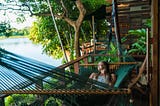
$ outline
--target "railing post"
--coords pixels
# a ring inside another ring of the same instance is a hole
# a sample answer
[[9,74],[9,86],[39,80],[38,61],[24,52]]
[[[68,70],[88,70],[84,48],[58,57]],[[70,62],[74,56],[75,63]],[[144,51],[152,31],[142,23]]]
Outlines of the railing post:
[[[39,94],[37,96],[37,100],[39,101],[38,105],[39,103],[39,106],[44,106],[44,96]],[[42,80],[38,80],[38,82],[37,80],[38,84],[36,84],[36,89],[43,89],[43,84]]]
[[[84,58],[84,60],[83,58],[84,64],[88,64],[88,58]],[[86,68],[89,66],[84,66]]]
[[3,97],[1,98],[0,99],[0,106],[5,106],[4,97]]
[[76,62],[74,65],[74,71],[77,75],[79,72],[79,62]]

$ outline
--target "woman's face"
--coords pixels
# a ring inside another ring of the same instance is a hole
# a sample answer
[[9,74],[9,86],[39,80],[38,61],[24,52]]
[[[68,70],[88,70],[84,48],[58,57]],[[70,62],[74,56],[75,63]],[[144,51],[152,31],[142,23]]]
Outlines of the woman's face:
[[99,71],[103,70],[105,66],[104,67],[104,63],[100,62],[98,64],[98,69]]

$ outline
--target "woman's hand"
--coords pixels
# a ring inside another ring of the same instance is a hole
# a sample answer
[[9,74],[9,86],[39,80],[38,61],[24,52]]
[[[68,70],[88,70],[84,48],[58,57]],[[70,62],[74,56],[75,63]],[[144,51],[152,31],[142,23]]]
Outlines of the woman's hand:
[[116,75],[112,73],[111,76],[111,85],[114,85],[117,79]]
[[88,77],[91,79],[95,79],[97,75],[97,73],[93,73]]

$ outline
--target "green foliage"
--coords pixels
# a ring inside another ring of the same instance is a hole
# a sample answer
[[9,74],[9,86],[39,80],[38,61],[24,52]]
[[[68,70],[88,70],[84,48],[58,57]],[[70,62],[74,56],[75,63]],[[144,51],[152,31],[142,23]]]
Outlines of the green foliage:
[[10,103],[11,105],[14,101],[12,97],[13,96],[8,96],[7,98],[6,96],[5,102],[5,106],[10,106]]
[[[141,29],[131,30],[130,29],[128,33],[130,34],[127,36],[135,36],[136,37],[136,41],[131,45],[131,49],[127,52],[130,54],[143,54],[141,55],[146,54],[146,29],[142,28]],[[149,29],[151,26],[151,19],[147,19],[145,23],[144,23]]]
[[[110,48],[108,52],[109,55],[116,55],[118,50],[117,49],[117,48],[114,43],[111,43],[110,46]],[[110,57],[106,57],[108,58],[107,61],[110,62],[118,62],[118,57],[116,56],[117,57],[113,56],[108,56]]]
[[4,106],[20,106],[25,104],[28,105],[26,104],[30,104],[36,99],[35,95],[29,94],[14,94],[10,96],[9,96],[5,99],[5,103],[6,105]]
[[[106,51],[101,51],[100,54],[106,54],[110,56],[106,56],[105,57],[103,56],[103,57],[100,57],[98,56],[97,59],[96,59],[97,63],[100,61],[104,60],[104,61],[107,61],[107,62],[118,62],[118,57],[116,55],[117,55],[117,48],[116,45],[113,42],[110,43],[110,49],[109,50],[107,50],[107,52]],[[115,55],[115,56],[114,56]],[[115,57],[116,56],[116,57]]]
[[133,35],[137,37],[136,42],[131,45],[131,49],[127,52],[130,54],[136,54],[134,53],[139,54],[145,54],[146,52],[146,30],[142,28],[143,29],[131,30],[130,29],[129,34]]
[[[53,56],[55,58],[61,58],[63,55],[58,37],[53,24],[53,19],[52,21],[51,17],[46,17],[40,16],[42,17],[38,17],[37,23],[36,21],[30,32],[30,39],[35,42],[33,43],[38,43],[42,45],[45,53],[46,53]],[[73,43],[74,39],[73,34],[74,36],[74,29],[70,28],[67,23],[62,20],[64,19],[57,19],[56,17],[56,21],[62,42],[64,46],[64,49],[70,52],[71,59],[74,59]],[[68,11],[67,10],[67,15],[68,15],[70,19],[74,20],[78,18],[79,14],[79,12],[75,5],[75,1],[67,0],[63,0],[64,4],[66,7]],[[90,41],[90,40],[92,36],[92,30],[91,30],[89,22],[83,22],[83,24],[81,28],[83,31],[79,39],[80,41],[80,46],[82,42]],[[90,1],[86,0],[82,0],[83,3],[88,12],[91,12],[100,7],[101,5],[106,4],[106,1],[104,0],[94,0]],[[59,1],[50,0],[54,14],[63,14],[63,9]],[[40,13],[47,12],[49,12],[49,8],[46,2],[40,2],[38,5],[40,9]],[[106,34],[106,28],[104,27],[100,27],[104,29],[98,34]],[[39,11],[35,9],[38,7],[36,5],[32,5],[34,12]],[[99,27],[101,23],[105,27],[104,22],[100,22]],[[42,0],[37,0],[40,1]],[[71,38],[70,36],[71,33]],[[84,39],[85,37],[85,41]]]
[[102,5],[107,5],[107,4],[106,0],[82,0],[83,3],[88,13],[90,13],[94,11],[100,7]]
[[10,24],[5,22],[1,22],[3,23],[0,23],[0,36],[4,36],[8,37],[11,36],[12,33]]
[[60,99],[56,99],[52,97],[51,97],[47,99],[45,103],[45,106],[61,106],[62,105],[62,101]]
[[[54,27],[53,22],[51,18],[52,17],[42,17],[38,19],[37,22],[35,22],[33,27],[31,28],[29,37],[34,43],[38,43],[42,45],[44,50],[43,51],[49,55],[53,56],[55,59],[60,58],[63,56],[63,51],[62,53],[60,42],[57,34]],[[65,24],[64,24],[62,29],[59,28],[60,35],[63,41],[63,43],[66,50],[68,47],[64,34],[66,30],[65,29]],[[65,22],[62,21],[56,21],[61,24]]]
[[29,34],[29,28],[19,29],[12,28],[11,31],[12,31],[12,35],[10,36],[28,36]]
[[152,23],[151,25],[151,19],[147,19],[145,25],[150,28],[151,28]]

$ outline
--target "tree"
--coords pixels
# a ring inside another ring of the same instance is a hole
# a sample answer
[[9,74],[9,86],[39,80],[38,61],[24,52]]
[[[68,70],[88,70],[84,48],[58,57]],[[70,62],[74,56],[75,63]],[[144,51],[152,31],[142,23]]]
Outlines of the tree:
[[[64,0],[59,0],[61,1],[57,4],[61,4],[61,9],[64,11],[59,15],[53,15],[56,17],[64,20],[70,25],[74,28],[75,33],[74,40],[74,48],[76,55],[76,57],[79,57],[80,56],[79,45],[80,27],[83,21],[84,17],[86,13],[86,9],[84,7],[82,2],[81,1],[81,0],[72,1],[75,2],[76,6],[77,7],[79,12],[79,16],[78,16],[77,20],[74,20],[70,18],[69,17],[68,11],[63,1]],[[39,13],[37,14],[33,14],[36,15],[40,16],[44,15],[42,16],[47,16],[51,14],[45,13],[39,14]]]
[[[82,0],[75,0],[76,7],[78,8],[79,14],[78,18],[76,20],[72,20],[67,13],[68,13],[68,11],[64,4],[63,0],[60,0],[60,2],[62,6],[64,11],[62,15],[55,15],[55,16],[64,20],[70,25],[73,27],[75,32],[74,37],[74,47],[76,55],[76,57],[79,57],[80,55],[80,47],[79,49],[80,45],[79,46],[80,42],[79,44],[80,33],[80,28],[81,26],[86,13],[86,10],[82,2]],[[92,3],[96,3],[95,2],[97,3],[97,1],[92,1]],[[104,0],[103,2],[101,1],[98,3],[104,3]],[[83,1],[88,3],[88,1],[85,0]]]
[[3,22],[0,24],[0,36],[4,36],[8,37],[11,36],[11,28],[9,23]]
[[[56,21],[61,21],[63,20],[69,24],[71,26],[65,25],[68,29],[65,33],[67,32],[67,36],[70,36],[68,37],[62,37],[64,31],[60,32],[62,35],[61,34],[62,40],[65,45],[66,43],[64,42],[68,42],[68,47],[74,45],[74,47],[70,47],[75,50],[76,57],[79,57],[80,55],[79,47],[80,43],[79,41],[80,35],[80,28],[82,24],[85,14],[93,11],[100,6],[100,5],[105,3],[106,5],[106,0],[91,0],[93,1],[87,0],[50,0],[54,14],[55,18],[56,16]],[[31,16],[34,15],[41,19],[42,21],[43,17],[45,21],[46,17],[47,16],[51,16],[50,12],[49,11],[48,4],[43,0],[32,0],[28,1],[24,0],[19,0],[19,2],[16,2],[12,0],[7,0],[7,2],[12,3],[14,4],[12,6],[8,5],[6,5],[7,8],[11,10],[16,10],[24,12],[30,12]],[[64,25],[65,24],[61,24],[57,27],[61,30]],[[23,20],[23,16],[22,18],[18,18],[19,21]],[[74,32],[74,36],[72,36],[73,30]],[[64,38],[69,38],[69,40],[68,39],[64,40]],[[72,26],[73,28],[73,29],[69,27]],[[49,24],[52,22],[50,21],[48,24]],[[71,39],[73,39],[73,43]],[[52,26],[50,29],[53,28]],[[45,45],[42,46],[46,47]],[[38,35],[37,35],[35,36],[40,36]],[[42,42],[43,41],[39,42],[42,43]],[[44,44],[46,42],[45,40]],[[4,9],[6,9],[5,7]],[[63,21],[62,23],[64,23]],[[37,25],[39,25],[38,23]],[[33,33],[31,34],[33,35]],[[31,37],[33,38],[35,37]],[[14,6],[16,7],[13,7]],[[53,53],[53,50],[52,51]]]
[[[50,0],[54,14],[54,15],[56,18],[56,22],[64,20],[61,24],[61,22],[57,22],[59,23],[58,28],[60,31],[62,40],[66,48],[66,49],[71,48],[75,50],[76,57],[79,57],[80,55],[79,46],[80,48],[80,28],[81,26],[86,13],[88,14],[98,8],[103,4],[106,4],[106,0],[91,0],[93,1],[87,0]],[[16,20],[21,21],[25,20],[23,14],[24,14],[29,12],[31,15],[32,17],[34,15],[41,19],[40,23],[44,18],[44,20],[48,19],[51,20],[46,22],[49,22],[44,24],[51,24],[52,22],[52,20],[48,18],[48,16],[50,17],[51,16],[47,2],[43,0],[32,0],[28,1],[24,0],[15,1],[11,0],[7,0],[4,10],[6,9],[14,11],[21,11],[21,13],[17,15],[21,16]],[[38,33],[33,34],[31,31],[32,35],[31,38],[34,38],[33,35],[36,36],[40,36],[36,34],[42,34],[44,30],[40,29],[42,30],[37,29]],[[50,50],[50,48],[43,50],[50,54],[52,54],[54,50],[48,51],[46,50]],[[64,28],[67,31],[63,31],[60,29],[63,29],[64,26],[67,28]],[[39,40],[41,44],[42,44],[43,40],[44,39]],[[46,47],[44,43],[46,42],[46,40],[43,44],[44,49]],[[52,26],[49,30],[50,30],[55,27]],[[63,22],[65,21],[69,25],[66,25],[67,24]],[[37,27],[38,29],[37,25],[34,24],[36,28]],[[47,31],[46,28],[42,27],[46,30],[44,31]],[[33,30],[35,28],[32,28],[32,32]],[[50,35],[45,35],[48,36],[52,36]],[[53,31],[52,33],[53,33],[56,35]],[[74,31],[74,35],[73,37],[73,33]],[[71,25],[72,27],[72,28],[70,27]],[[35,42],[38,43],[38,41]],[[60,45],[59,48],[61,48]],[[67,44],[68,46],[65,45]]]
[[79,39],[80,33],[79,34],[80,30],[80,27],[83,21],[85,14],[86,14],[86,10],[83,5],[81,1],[81,0],[74,1],[76,2],[76,5],[79,11],[79,16],[76,21],[74,21],[68,18],[67,15],[64,15],[66,14],[59,16],[63,19],[73,27],[75,31],[74,42],[74,48],[76,53],[76,57],[79,57],[80,55],[79,47],[80,47],[79,43]]
[[[60,2],[58,1],[51,1],[52,8],[54,12],[54,16],[56,17],[56,20],[61,37],[64,45],[65,45],[65,49],[71,48],[75,50],[76,57],[79,57],[80,55],[79,46],[80,48],[80,28],[82,24],[84,17],[86,13],[86,10],[84,6],[84,5],[86,6],[88,11],[87,12],[88,13],[92,12],[95,9],[99,7],[103,2],[104,5],[104,1],[99,1],[99,3],[95,0],[89,2],[86,0],[81,1],[81,0],[72,1],[70,0],[63,0],[65,1],[60,0]],[[31,30],[31,39],[35,41],[38,43],[37,40],[34,40],[34,39],[37,35],[37,38],[41,32],[43,32],[42,36],[44,37],[44,32],[46,32],[46,34],[49,30],[50,34],[49,35],[45,34],[45,39],[47,36],[51,36],[51,32],[52,34],[52,36],[57,36],[54,29],[51,29],[55,27],[52,24],[51,26],[52,21],[50,18],[51,15],[48,9],[48,5],[41,3],[40,10],[41,8],[40,12],[36,12],[36,11],[30,13],[39,17],[40,17],[37,23],[38,24],[33,27],[37,27],[37,32],[36,30],[34,31]],[[50,53],[48,54],[55,55],[56,53],[55,51],[54,53],[56,47],[50,47],[53,49],[51,50],[49,46],[43,45],[47,48],[45,48],[45,52]],[[38,40],[39,42],[44,44],[43,41],[45,40],[40,41],[41,38]],[[49,26],[50,28],[47,32],[47,28]],[[71,26],[69,26],[64,22],[66,22]],[[72,36],[72,34],[74,31],[74,36]],[[43,22],[45,24],[39,24]],[[74,43],[73,45],[72,40],[73,39]],[[69,27],[72,26],[73,28],[73,29]],[[59,44],[58,42],[54,42],[54,43],[58,43]],[[43,25],[40,27],[38,26]],[[69,51],[73,52],[72,50]],[[42,30],[44,31],[39,31]],[[35,37],[33,37],[34,35]],[[49,39],[48,37],[47,39]],[[74,45],[74,47],[72,46]],[[76,7],[78,8],[75,8]],[[59,51],[59,48],[58,50]]]

